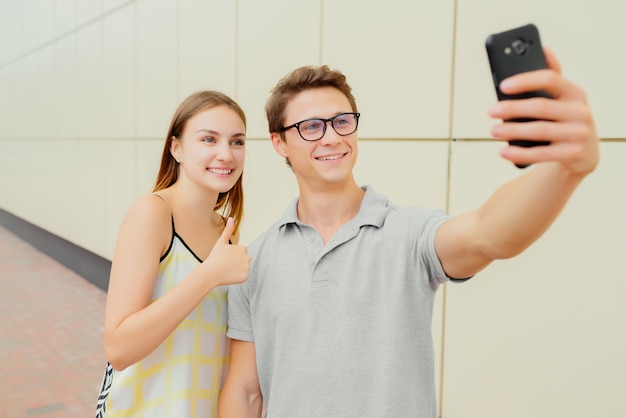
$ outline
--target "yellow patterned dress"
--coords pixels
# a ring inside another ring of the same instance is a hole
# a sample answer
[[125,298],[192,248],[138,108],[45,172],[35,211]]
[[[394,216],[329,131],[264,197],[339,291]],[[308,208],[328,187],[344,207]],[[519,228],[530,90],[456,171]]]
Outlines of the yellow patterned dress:
[[[97,418],[125,417],[162,418],[198,417],[202,418],[217,417],[217,404],[225,376],[229,353],[228,340],[225,336],[227,324],[227,287],[213,289],[203,300],[161,345],[144,359],[122,371],[113,370],[108,364],[101,388],[96,414]],[[200,261],[175,231],[170,248],[162,258],[151,301],[157,300],[199,265]]]

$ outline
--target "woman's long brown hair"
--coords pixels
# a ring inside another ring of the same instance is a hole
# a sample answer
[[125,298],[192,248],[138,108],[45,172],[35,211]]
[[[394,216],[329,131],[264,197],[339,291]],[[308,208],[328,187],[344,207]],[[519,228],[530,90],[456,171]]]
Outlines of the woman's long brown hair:
[[[178,178],[179,165],[171,154],[170,150],[173,139],[181,136],[188,120],[201,111],[218,106],[227,106],[239,115],[245,126],[246,122],[245,114],[241,107],[230,97],[220,92],[207,90],[195,93],[186,98],[179,106],[172,119],[164,145],[159,171],[152,191],[155,192],[166,188],[174,184]],[[227,192],[219,194],[214,210],[221,210],[223,219],[232,217],[235,222],[235,233],[237,233],[243,217],[244,207],[243,176],[243,172],[232,188]]]

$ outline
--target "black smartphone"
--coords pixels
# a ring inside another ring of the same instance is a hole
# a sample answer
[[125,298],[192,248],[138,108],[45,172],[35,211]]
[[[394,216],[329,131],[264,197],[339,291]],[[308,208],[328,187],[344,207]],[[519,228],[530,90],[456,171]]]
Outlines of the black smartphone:
[[[537,27],[532,23],[527,25],[491,35],[487,38],[485,44],[498,100],[511,100],[535,97],[542,97],[553,98],[550,94],[544,91],[534,91],[516,95],[507,95],[502,93],[499,88],[500,82],[510,76],[524,72],[547,68],[547,65]],[[509,141],[509,144],[522,147],[529,147],[545,145],[549,145],[550,141],[537,141],[520,139]],[[534,119],[513,119],[514,122],[526,122]],[[516,164],[520,169],[528,166]]]

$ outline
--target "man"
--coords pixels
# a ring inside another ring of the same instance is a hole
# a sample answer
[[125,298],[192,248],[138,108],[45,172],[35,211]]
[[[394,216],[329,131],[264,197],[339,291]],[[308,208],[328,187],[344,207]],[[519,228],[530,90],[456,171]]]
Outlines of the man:
[[343,75],[324,66],[296,68],[276,85],[266,107],[272,143],[277,153],[286,159],[297,179],[300,195],[287,209],[282,218],[249,246],[252,263],[248,281],[229,290],[229,335],[232,339],[230,371],[220,400],[220,418],[259,416],[266,407],[268,417],[436,417],[436,403],[431,322],[434,295],[439,285],[449,280],[470,278],[495,260],[514,257],[534,242],[551,225],[583,178],[595,169],[598,162],[598,140],[584,92],[561,76],[559,64],[550,51],[545,51],[550,69],[521,74],[504,81],[500,87],[506,95],[545,89],[555,97],[500,102],[490,109],[490,116],[498,119],[535,118],[543,121],[520,123],[500,123],[492,128],[492,136],[503,141],[520,138],[551,141],[551,145],[528,148],[509,146],[501,150],[502,157],[516,164],[534,164],[533,168],[501,187],[477,210],[451,218],[441,211],[399,207],[370,188],[357,186],[352,172],[358,152],[357,131],[359,116],[351,90]]

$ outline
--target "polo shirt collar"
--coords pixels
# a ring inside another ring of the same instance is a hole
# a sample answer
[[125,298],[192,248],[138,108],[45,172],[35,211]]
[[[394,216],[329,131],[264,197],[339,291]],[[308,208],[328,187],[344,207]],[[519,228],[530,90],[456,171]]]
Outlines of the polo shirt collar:
[[[363,226],[368,225],[374,226],[380,228],[383,224],[389,209],[389,201],[386,197],[374,191],[372,187],[366,185],[362,187],[365,192],[359,211],[356,217],[350,221],[355,229],[359,229]],[[279,229],[283,229],[288,224],[295,224],[304,225],[297,217],[297,205],[300,198],[295,198],[288,206],[279,221]]]

